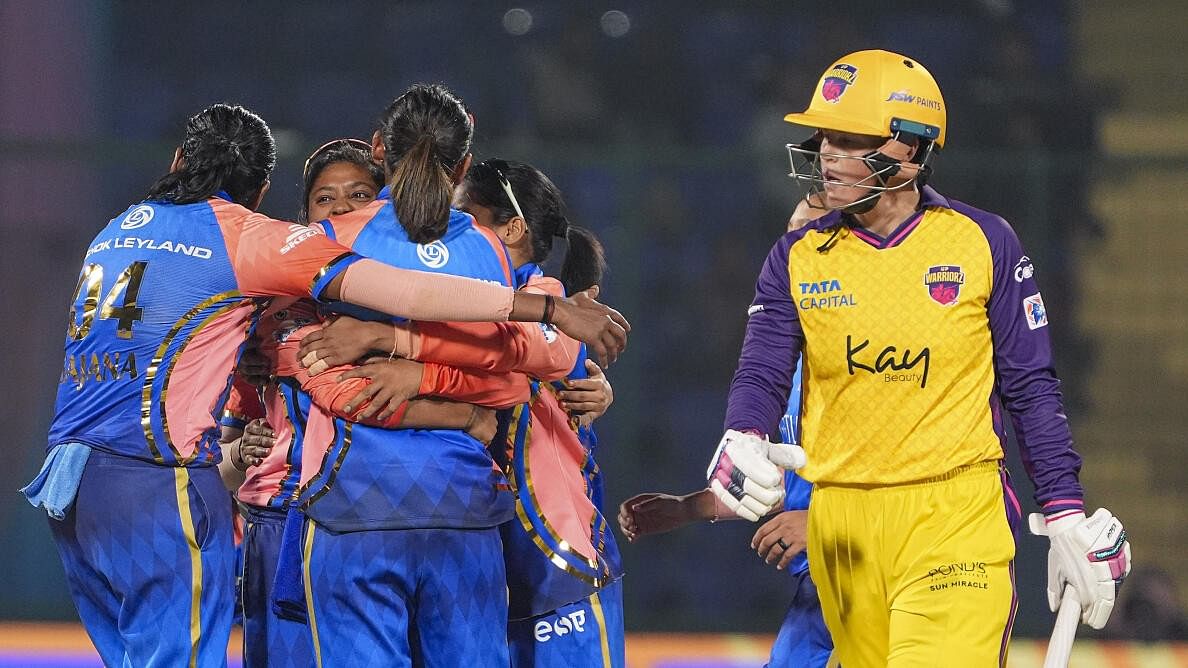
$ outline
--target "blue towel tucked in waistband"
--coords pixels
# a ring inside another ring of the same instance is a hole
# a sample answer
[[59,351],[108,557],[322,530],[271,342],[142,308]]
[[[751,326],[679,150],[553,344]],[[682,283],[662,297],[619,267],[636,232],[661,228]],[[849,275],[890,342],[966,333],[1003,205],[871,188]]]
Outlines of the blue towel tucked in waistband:
[[308,618],[302,569],[302,538],[305,515],[297,508],[291,505],[288,509],[281,541],[273,585],[272,602],[273,612],[283,619],[306,623]]
[[44,507],[49,516],[56,520],[62,520],[74,502],[85,466],[91,453],[91,447],[77,442],[66,442],[54,446],[47,455],[43,466],[33,481],[20,490],[34,507]]

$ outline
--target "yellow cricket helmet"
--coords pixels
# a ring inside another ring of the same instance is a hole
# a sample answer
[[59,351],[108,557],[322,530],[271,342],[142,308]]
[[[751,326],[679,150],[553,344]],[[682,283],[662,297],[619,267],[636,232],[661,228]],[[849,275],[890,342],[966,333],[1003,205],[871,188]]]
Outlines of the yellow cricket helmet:
[[783,118],[788,122],[813,128],[876,136],[891,137],[899,133],[914,135],[943,147],[946,133],[946,109],[940,90],[932,75],[919,63],[909,57],[883,50],[864,50],[843,56],[827,69],[821,79],[805,112],[789,114]]

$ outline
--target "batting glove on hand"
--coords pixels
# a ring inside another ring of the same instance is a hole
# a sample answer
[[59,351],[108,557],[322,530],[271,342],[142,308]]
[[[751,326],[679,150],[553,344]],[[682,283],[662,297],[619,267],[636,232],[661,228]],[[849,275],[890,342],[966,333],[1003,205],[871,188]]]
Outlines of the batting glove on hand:
[[1030,516],[1030,526],[1032,533],[1049,536],[1050,542],[1047,593],[1050,609],[1058,611],[1065,586],[1075,589],[1081,605],[1081,621],[1095,629],[1103,628],[1113,610],[1116,592],[1131,569],[1131,548],[1121,523],[1106,509],[1099,509],[1090,517],[1079,511],[1061,514],[1048,519],[1037,513]]
[[781,505],[784,498],[784,469],[797,469],[804,466],[806,459],[803,449],[796,445],[774,444],[753,434],[728,429],[721,440],[707,472],[710,489],[735,515],[755,522]]

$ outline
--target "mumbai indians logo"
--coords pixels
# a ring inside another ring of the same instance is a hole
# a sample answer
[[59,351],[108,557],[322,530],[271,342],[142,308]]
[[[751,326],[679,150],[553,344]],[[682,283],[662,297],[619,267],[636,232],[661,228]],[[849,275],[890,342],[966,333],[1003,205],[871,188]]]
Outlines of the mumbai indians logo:
[[823,80],[821,92],[826,102],[836,103],[845,92],[849,86],[854,84],[859,70],[855,67],[844,63],[839,63],[827,72]]
[[924,278],[924,283],[927,287],[930,297],[939,304],[943,306],[954,305],[957,301],[961,286],[964,282],[964,274],[959,266],[947,265],[929,267]]
[[120,225],[120,228],[127,230],[136,229],[147,225],[153,218],[155,214],[153,207],[145,205],[141,205],[131,211]]
[[447,248],[443,242],[439,240],[426,244],[419,244],[417,248],[418,257],[425,266],[436,269],[444,266],[449,261],[449,253]]

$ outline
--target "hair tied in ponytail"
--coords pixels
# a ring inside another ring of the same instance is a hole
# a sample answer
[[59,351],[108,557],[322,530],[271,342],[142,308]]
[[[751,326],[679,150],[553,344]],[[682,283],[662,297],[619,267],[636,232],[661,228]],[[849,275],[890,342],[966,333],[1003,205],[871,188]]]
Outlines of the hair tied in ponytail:
[[565,238],[568,236],[569,224],[567,218],[561,217],[557,223],[553,233],[557,237]]
[[238,142],[232,138],[220,135],[217,139],[216,145],[221,153],[226,156],[227,161],[230,163],[238,162],[242,157],[242,152]]

